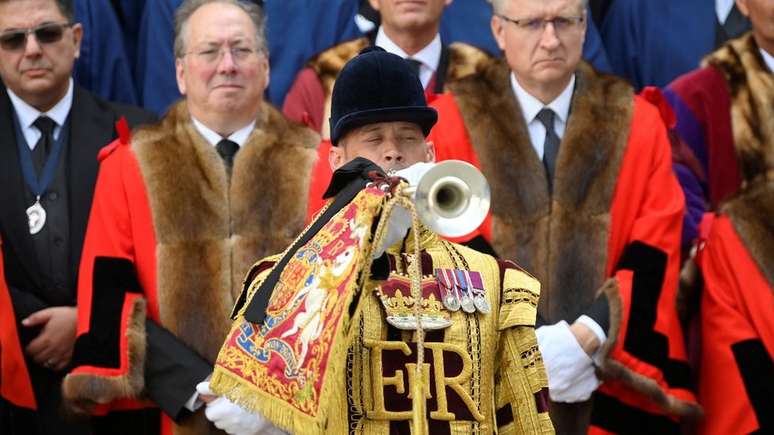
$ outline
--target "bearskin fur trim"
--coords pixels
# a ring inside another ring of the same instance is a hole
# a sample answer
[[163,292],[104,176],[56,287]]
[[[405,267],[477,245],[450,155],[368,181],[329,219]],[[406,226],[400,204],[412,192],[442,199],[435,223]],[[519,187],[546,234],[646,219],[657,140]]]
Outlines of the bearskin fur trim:
[[255,260],[283,250],[303,228],[311,169],[320,137],[308,129],[290,122],[268,104],[263,103],[255,129],[236,155],[230,180],[217,150],[201,136],[193,125],[185,101],[174,106],[160,124],[136,131],[132,144],[147,190],[157,242],[157,282],[160,323],[209,361],[214,361],[230,325],[229,313],[241,289],[242,280]]
[[745,187],[721,207],[721,212],[729,216],[735,230],[771,287],[774,288],[774,224],[774,179],[759,181]]
[[751,182],[757,177],[771,177],[774,170],[774,77],[762,58],[751,32],[741,37],[731,41],[707,57],[703,62],[718,69],[727,80],[731,97],[731,115],[733,136],[743,184]]
[[[330,127],[327,121],[330,117],[332,92],[337,76],[346,63],[353,58],[363,49],[369,46],[371,42],[366,36],[354,40],[342,43],[322,52],[309,62],[309,66],[316,72],[322,86],[325,98],[322,131],[322,137],[326,139],[330,138]],[[492,57],[487,52],[470,45],[458,42],[448,45],[449,63],[446,76],[445,83],[463,78],[477,72]]]
[[72,373],[68,374],[62,384],[62,394],[65,399],[64,403],[74,415],[81,413],[94,404],[105,404],[118,399],[133,398],[139,398],[144,388],[144,367],[146,351],[146,344],[145,325],[147,308],[145,299],[138,297],[133,299],[125,332],[127,338],[128,370],[126,374],[118,376],[108,376],[80,373]]
[[542,284],[539,313],[546,322],[553,323],[562,319],[573,320],[589,306],[604,282],[611,203],[630,129],[634,94],[630,86],[620,79],[597,73],[584,63],[579,66],[569,122],[559,150],[553,196],[549,195],[545,170],[530,141],[526,124],[510,84],[510,70],[504,60],[490,59],[481,74],[450,83],[483,170],[491,186],[492,239],[495,251],[504,257],[514,259],[538,278]]

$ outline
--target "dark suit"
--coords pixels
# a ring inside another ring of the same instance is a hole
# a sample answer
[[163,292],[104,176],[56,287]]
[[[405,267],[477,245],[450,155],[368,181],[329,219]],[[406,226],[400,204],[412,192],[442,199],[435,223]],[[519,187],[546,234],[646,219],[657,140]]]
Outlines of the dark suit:
[[[57,284],[57,292],[50,288],[52,280],[42,274],[36,249],[29,231],[25,211],[30,205],[25,195],[26,187],[20,167],[16,139],[16,130],[13,123],[14,109],[4,87],[0,86],[0,187],[0,236],[4,240],[3,249],[6,277],[17,322],[46,307],[75,304],[78,267],[98,169],[97,153],[117,136],[114,123],[123,115],[132,127],[155,121],[154,116],[137,108],[106,102],[75,85],[69,119],[69,144],[61,156],[65,173],[64,186],[67,190],[68,207],[70,272],[66,282]],[[75,425],[71,428],[58,417],[59,387],[63,373],[55,373],[36,364],[29,357],[27,362],[39,407],[37,416],[12,407],[7,403],[0,403],[0,432],[35,434],[35,425],[40,428],[40,433],[83,433],[83,426]],[[18,325],[23,347],[39,333],[39,328],[28,328]]]

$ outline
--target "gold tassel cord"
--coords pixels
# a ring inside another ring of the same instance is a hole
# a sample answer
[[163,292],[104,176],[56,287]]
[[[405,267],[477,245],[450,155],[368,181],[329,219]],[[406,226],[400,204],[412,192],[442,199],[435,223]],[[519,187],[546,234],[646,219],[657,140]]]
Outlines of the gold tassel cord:
[[413,312],[416,322],[417,360],[415,370],[415,383],[411,393],[413,413],[412,424],[412,435],[428,435],[428,427],[426,417],[425,387],[422,367],[424,363],[424,332],[421,321],[421,304],[422,300],[421,285],[421,270],[420,221],[410,193],[411,186],[403,182],[398,185],[390,198],[383,206],[382,213],[374,233],[372,252],[378,252],[382,247],[394,207],[398,205],[410,211],[412,220],[413,243],[412,252],[410,256],[409,273],[411,280],[411,293],[413,301]]

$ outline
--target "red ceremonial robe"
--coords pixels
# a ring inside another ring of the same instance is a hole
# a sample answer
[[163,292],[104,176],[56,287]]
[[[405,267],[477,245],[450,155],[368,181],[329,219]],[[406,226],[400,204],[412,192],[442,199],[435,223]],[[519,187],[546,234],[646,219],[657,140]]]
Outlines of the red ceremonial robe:
[[685,199],[673,174],[669,141],[658,109],[639,96],[622,80],[597,73],[582,62],[576,73],[576,86],[568,124],[557,159],[553,193],[549,193],[544,167],[532,147],[522,115],[510,85],[509,68],[503,60],[491,60],[480,73],[449,84],[454,97],[438,107],[443,116],[435,131],[444,133],[433,138],[437,147],[448,147],[447,139],[459,147],[469,140],[492,190],[491,239],[495,251],[503,257],[515,259],[542,282],[539,316],[549,325],[563,319],[572,322],[604,294],[609,300],[610,324],[599,370],[604,383],[595,394],[591,423],[609,432],[631,432],[633,423],[647,433],[679,433],[678,419],[696,416],[699,412],[692,393],[681,328],[676,315],[675,302],[680,256],[680,233]]
[[[230,180],[219,154],[194,128],[185,101],[173,107],[160,124],[136,132],[130,141],[116,141],[100,153],[101,164],[81,264],[78,297],[78,332],[73,361],[75,367],[62,384],[65,398],[108,404],[108,408],[142,406],[130,399],[152,399],[169,417],[178,418],[187,399],[194,393],[194,386],[208,375],[230,325],[229,314],[240,291],[243,278],[256,259],[284,249],[303,228],[309,175],[319,137],[310,130],[290,122],[267,104],[262,105],[256,127],[235,157]],[[215,430],[200,411],[172,426],[167,418],[165,428],[176,434],[205,434]]]
[[16,406],[36,410],[36,402],[34,393],[19,339],[18,337],[16,319],[6,283],[2,255],[0,255],[0,397]]
[[759,433],[774,433],[774,422],[771,401],[774,396],[774,257],[774,233],[771,224],[774,213],[774,180],[769,180],[741,191],[739,196],[726,203],[717,217],[708,214],[702,224],[709,229],[696,258],[702,272],[704,284],[701,307],[702,343],[699,389],[699,400],[705,411],[705,417],[699,431],[704,434]]

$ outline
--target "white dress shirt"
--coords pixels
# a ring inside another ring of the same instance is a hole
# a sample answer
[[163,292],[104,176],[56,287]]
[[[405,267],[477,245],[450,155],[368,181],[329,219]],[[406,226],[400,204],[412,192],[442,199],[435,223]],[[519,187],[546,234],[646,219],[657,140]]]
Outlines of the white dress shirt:
[[410,56],[387,36],[382,27],[379,27],[375,41],[375,45],[385,49],[386,51],[407,59],[413,59],[421,63],[419,70],[419,77],[423,87],[426,89],[437,69],[440,61],[442,46],[440,36],[438,33],[429,44],[413,55]]
[[765,50],[761,48],[759,48],[762,57],[770,72],[774,73],[774,57],[769,53]]
[[511,73],[511,86],[516,98],[520,105],[525,122],[527,126],[531,142],[540,160],[543,160],[546,131],[544,126],[537,118],[538,113],[544,108],[550,108],[555,112],[554,125],[555,132],[560,139],[563,138],[567,123],[575,82],[575,76],[573,75],[567,86],[556,99],[546,105],[526,91],[517,81],[515,74]]
[[[216,146],[224,138],[219,134],[212,130],[196,119],[197,118],[192,117],[192,121],[196,129],[212,146]],[[229,135],[226,139],[230,140],[237,144],[240,148],[244,145],[255,126],[256,122],[253,120],[251,123]]]
[[32,124],[41,116],[46,116],[53,120],[56,124],[53,133],[54,140],[58,140],[62,127],[66,120],[72,106],[73,94],[73,80],[70,79],[67,92],[63,98],[53,107],[45,113],[41,112],[23,100],[8,88],[7,92],[19,121],[22,131],[24,137],[30,150],[34,150],[34,148],[43,134]]

